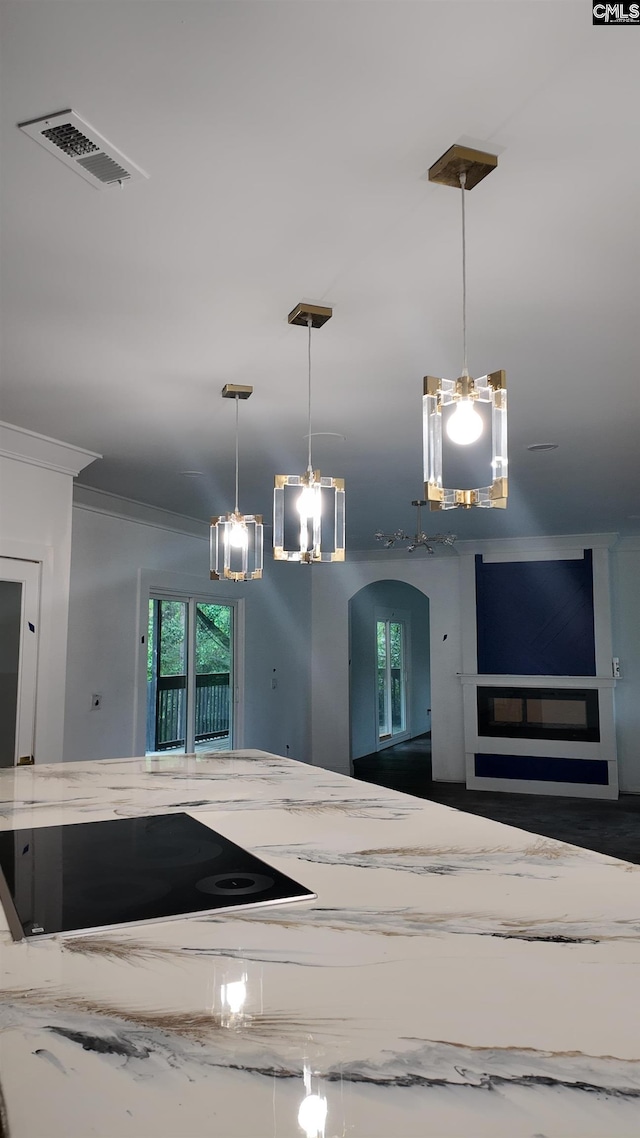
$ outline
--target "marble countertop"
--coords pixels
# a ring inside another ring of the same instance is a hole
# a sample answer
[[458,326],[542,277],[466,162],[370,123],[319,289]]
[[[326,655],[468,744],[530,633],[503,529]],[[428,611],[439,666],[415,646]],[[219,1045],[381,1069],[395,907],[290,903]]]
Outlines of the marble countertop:
[[[1,910],[0,1078],[9,1138],[549,1138],[638,1138],[640,1121],[640,867],[266,753],[248,752],[92,762],[0,771],[0,827],[6,830],[184,810],[314,890],[318,902],[169,921],[77,936],[14,944]],[[241,1008],[222,999],[229,991],[245,994]]]

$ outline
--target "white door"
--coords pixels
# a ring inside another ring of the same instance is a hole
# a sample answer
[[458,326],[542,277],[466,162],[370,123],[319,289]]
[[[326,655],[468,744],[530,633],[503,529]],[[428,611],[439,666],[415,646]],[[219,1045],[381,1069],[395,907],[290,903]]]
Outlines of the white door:
[[34,745],[39,618],[40,563],[0,556],[0,767],[33,762]]

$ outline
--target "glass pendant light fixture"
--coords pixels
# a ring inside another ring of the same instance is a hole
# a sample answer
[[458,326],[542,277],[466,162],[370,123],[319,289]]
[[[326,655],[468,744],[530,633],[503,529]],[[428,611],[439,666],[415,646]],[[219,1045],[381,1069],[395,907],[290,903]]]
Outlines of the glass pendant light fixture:
[[385,548],[393,547],[398,542],[410,542],[406,548],[407,552],[412,552],[419,547],[424,547],[429,555],[434,553],[433,545],[438,544],[452,547],[456,540],[456,534],[437,534],[429,537],[422,529],[421,516],[421,509],[429,503],[425,499],[412,500],[412,504],[417,509],[416,530],[413,536],[406,533],[402,530],[398,530],[391,534],[385,534],[381,531],[377,531],[374,535],[376,540],[384,542]]
[[[456,187],[461,191],[462,213],[462,293],[463,367],[461,376],[455,380],[426,376],[424,380],[423,414],[424,469],[425,497],[432,511],[458,507],[506,508],[508,488],[506,376],[503,369],[474,380],[469,374],[467,360],[465,194],[497,166],[497,158],[493,155],[455,144],[429,170],[429,181]],[[480,438],[483,430],[483,418],[478,412],[478,404],[489,404],[491,409],[492,450],[490,479],[487,485],[473,488],[446,488],[443,481],[443,411],[447,408],[445,433],[449,443],[460,446],[470,446]]]
[[333,309],[303,302],[297,305],[288,315],[288,323],[305,326],[308,330],[308,459],[306,472],[301,475],[276,475],[274,486],[274,510],[273,543],[274,559],[306,563],[343,561],[345,557],[345,494],[344,479],[322,476],[319,470],[314,470],[312,458],[311,403],[311,337],[313,328],[319,328],[331,318]]
[[253,386],[226,384],[222,391],[222,398],[235,400],[235,507],[233,512],[211,518],[210,531],[210,580],[228,579],[237,582],[261,579],[263,570],[263,527],[261,515],[240,514],[238,502],[239,472],[239,401],[248,399],[253,391]]

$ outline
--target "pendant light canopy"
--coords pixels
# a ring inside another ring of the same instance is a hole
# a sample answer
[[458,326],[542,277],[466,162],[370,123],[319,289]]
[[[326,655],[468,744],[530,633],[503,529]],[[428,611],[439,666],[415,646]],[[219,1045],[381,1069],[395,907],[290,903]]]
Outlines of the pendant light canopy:
[[[467,363],[466,308],[466,249],[465,194],[497,166],[496,156],[455,144],[429,170],[429,181],[459,188],[461,192],[462,214],[462,293],[463,367],[461,376],[455,381],[426,375],[424,380],[423,413],[424,467],[425,497],[432,511],[459,507],[506,508],[508,489],[506,376],[504,370],[494,372],[475,380],[469,375]],[[478,411],[478,404],[489,404],[491,408],[491,428],[492,440],[491,469],[487,485],[473,488],[445,488],[443,478],[443,410],[449,407],[446,429],[447,445],[469,446],[477,441],[483,431],[483,420]]]
[[311,405],[311,329],[320,327],[332,317],[332,308],[300,302],[288,315],[288,323],[305,326],[308,330],[308,459],[306,471],[301,475],[276,475],[274,486],[274,510],[273,543],[274,559],[306,563],[343,561],[345,557],[345,496],[344,479],[322,476],[319,470],[314,470],[312,458]]
[[263,527],[261,515],[240,513],[238,503],[239,467],[239,401],[248,399],[254,390],[252,386],[228,384],[222,390],[222,398],[235,400],[235,507],[233,511],[224,515],[211,518],[210,533],[210,579],[215,580],[225,579],[237,582],[261,579],[263,570]]

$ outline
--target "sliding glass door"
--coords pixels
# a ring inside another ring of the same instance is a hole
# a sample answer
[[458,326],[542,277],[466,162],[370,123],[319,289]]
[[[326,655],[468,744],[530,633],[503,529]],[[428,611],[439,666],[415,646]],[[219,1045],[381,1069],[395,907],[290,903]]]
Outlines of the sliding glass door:
[[233,746],[234,670],[234,608],[232,604],[215,604],[195,598],[152,596],[149,601],[149,618],[147,642],[147,754],[169,751],[181,753],[208,750],[228,750]]
[[407,623],[398,613],[388,614],[378,612],[376,622],[376,665],[378,722],[378,746],[383,747],[409,737],[407,717],[407,678],[406,661],[408,657],[407,646]]

